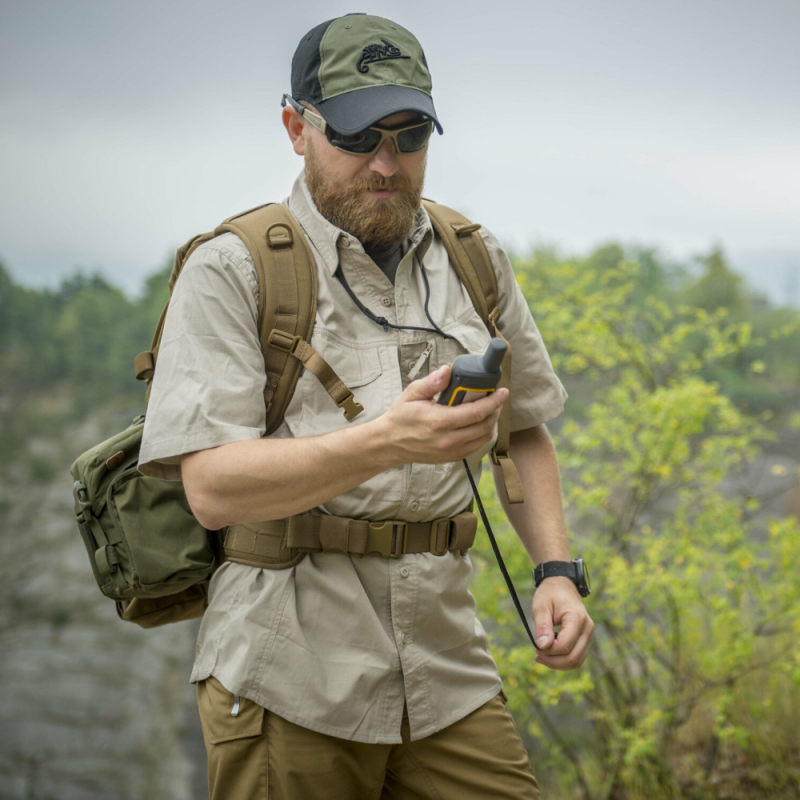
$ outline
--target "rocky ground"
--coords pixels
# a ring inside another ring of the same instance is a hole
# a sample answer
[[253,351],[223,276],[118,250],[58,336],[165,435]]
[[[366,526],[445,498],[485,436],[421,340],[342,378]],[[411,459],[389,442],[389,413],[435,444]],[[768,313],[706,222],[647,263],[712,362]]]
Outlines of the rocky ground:
[[194,699],[194,687],[188,683],[198,623],[181,623],[161,629],[144,630],[118,619],[113,602],[99,594],[73,517],[69,465],[74,455],[95,442],[105,422],[97,420],[69,433],[68,441],[31,441],[29,451],[52,465],[52,478],[33,482],[28,470],[11,471],[0,488],[0,800],[196,800],[207,796],[204,749]]

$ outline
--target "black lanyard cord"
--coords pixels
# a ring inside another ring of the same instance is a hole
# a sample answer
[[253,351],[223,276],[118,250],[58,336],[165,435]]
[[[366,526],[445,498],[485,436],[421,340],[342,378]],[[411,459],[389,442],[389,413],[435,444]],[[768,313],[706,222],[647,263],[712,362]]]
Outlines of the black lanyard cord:
[[341,267],[337,269],[335,275],[358,309],[371,320],[382,327],[386,333],[390,328],[398,330],[413,330],[439,334],[446,339],[453,339],[453,337],[443,332],[431,318],[428,309],[430,294],[430,288],[426,273],[421,261],[419,261],[426,290],[426,295],[424,305],[425,314],[433,327],[431,328],[412,326],[402,326],[391,323],[384,317],[379,317],[363,305],[351,288],[344,277]]
[[526,615],[523,610],[511,578],[508,572],[486,514],[476,485],[465,458],[463,464],[473,491],[483,523],[489,537],[491,545],[517,611],[534,648],[538,649]]
[[430,296],[430,287],[426,271],[421,258],[417,261],[419,263],[423,279],[425,285],[426,293],[424,304],[424,310],[427,318],[437,333],[447,339],[454,338],[449,336],[439,329],[439,328],[432,319],[429,312],[428,307]]

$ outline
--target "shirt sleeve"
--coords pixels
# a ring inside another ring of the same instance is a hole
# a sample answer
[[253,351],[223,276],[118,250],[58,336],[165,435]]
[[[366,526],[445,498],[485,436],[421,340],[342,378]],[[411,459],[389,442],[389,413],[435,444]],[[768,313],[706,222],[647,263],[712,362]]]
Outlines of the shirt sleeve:
[[507,255],[497,239],[490,231],[481,227],[481,234],[487,248],[498,279],[498,305],[500,309],[498,327],[509,343],[512,353],[511,388],[510,396],[511,410],[511,431],[523,430],[544,423],[560,414],[567,398],[567,393],[552,366],[548,352],[528,306],[527,302],[515,278],[513,268]]
[[257,325],[257,283],[253,263],[244,244],[232,234],[225,234],[199,247],[186,262],[173,292],[166,318],[144,426],[139,468],[145,475],[179,481],[181,455],[237,441],[261,438],[267,429],[263,394],[266,378]]

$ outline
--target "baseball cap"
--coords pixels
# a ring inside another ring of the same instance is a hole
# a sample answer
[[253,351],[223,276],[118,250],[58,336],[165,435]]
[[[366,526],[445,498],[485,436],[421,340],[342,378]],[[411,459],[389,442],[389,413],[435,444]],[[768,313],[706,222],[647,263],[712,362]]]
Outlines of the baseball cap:
[[385,18],[364,14],[349,14],[320,24],[303,37],[295,52],[292,62],[291,85],[293,98],[311,103],[331,127],[345,135],[355,134],[373,125],[384,117],[403,111],[418,112],[433,120],[440,134],[444,131],[438,120],[431,96],[432,82],[423,50],[417,39],[405,28]]

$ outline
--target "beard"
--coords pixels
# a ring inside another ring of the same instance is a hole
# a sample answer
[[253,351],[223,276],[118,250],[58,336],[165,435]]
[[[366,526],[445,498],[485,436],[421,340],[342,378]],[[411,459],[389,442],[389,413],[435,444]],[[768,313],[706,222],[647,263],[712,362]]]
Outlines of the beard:
[[[313,146],[313,142],[308,141],[305,163],[305,177],[312,198],[319,212],[335,226],[357,238],[366,249],[377,249],[398,245],[411,234],[420,202],[424,180],[424,161],[418,181],[414,182],[406,175],[399,172],[389,178],[375,173],[371,178],[357,178],[344,188],[334,186],[322,167]],[[394,194],[387,198],[372,198],[367,192],[378,189],[394,189]]]

